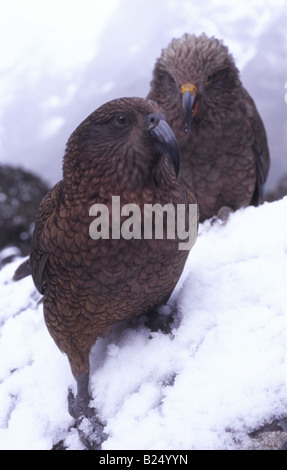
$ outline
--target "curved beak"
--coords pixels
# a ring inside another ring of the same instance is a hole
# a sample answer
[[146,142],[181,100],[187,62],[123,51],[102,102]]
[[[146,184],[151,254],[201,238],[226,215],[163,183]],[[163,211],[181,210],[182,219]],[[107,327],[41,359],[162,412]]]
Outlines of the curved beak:
[[193,117],[193,109],[194,105],[195,97],[190,91],[186,91],[183,95],[183,101],[182,99],[184,113],[185,125],[185,130],[186,132],[190,132],[191,128],[191,124]]
[[174,167],[176,177],[178,177],[180,164],[180,157],[179,150],[176,138],[172,130],[165,120],[160,117],[157,122],[153,121],[153,125],[150,129],[150,133],[151,137],[157,141],[157,147],[161,154],[168,154],[170,157]]
[[193,119],[195,100],[196,93],[198,88],[194,85],[190,83],[185,83],[187,84],[182,85],[181,90],[183,96],[182,99],[182,104],[184,113],[185,125],[185,130],[186,132],[190,132],[191,128],[191,123]]

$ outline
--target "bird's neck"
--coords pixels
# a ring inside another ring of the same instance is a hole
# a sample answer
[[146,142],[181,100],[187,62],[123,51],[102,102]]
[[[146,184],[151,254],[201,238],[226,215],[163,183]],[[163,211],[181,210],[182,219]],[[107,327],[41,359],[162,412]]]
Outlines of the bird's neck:
[[[136,170],[119,172],[108,175],[104,174],[100,176],[91,171],[87,171],[80,174],[79,171],[66,174],[63,179],[65,190],[66,205],[70,206],[80,204],[84,204],[88,205],[97,201],[102,202],[111,201],[113,196],[120,196],[125,203],[135,203],[142,200],[143,193],[146,199],[155,202],[155,195],[160,193],[162,198],[166,194],[167,200],[177,181],[173,167],[162,160],[149,174],[141,173]],[[164,159],[169,157],[161,157]]]

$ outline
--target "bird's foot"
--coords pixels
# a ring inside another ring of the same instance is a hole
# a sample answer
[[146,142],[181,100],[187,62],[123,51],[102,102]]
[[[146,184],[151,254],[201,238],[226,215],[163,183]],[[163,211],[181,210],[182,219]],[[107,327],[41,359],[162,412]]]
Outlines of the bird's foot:
[[86,450],[101,450],[102,443],[106,440],[108,436],[104,431],[104,425],[95,414],[92,418],[88,418],[84,416],[80,417],[76,420],[76,424],[79,437]]
[[71,416],[75,418],[76,422],[77,432],[78,430],[79,437],[86,450],[101,450],[102,443],[106,440],[108,436],[104,432],[104,425],[98,417],[94,408],[90,408],[87,400],[79,400],[74,396],[73,392],[69,389],[68,400],[68,405]]
[[163,314],[160,310],[152,310],[150,311],[146,314],[147,318],[145,325],[153,331],[154,332],[161,330],[160,331],[165,334],[170,334],[172,330],[173,316],[172,314],[166,305],[164,306],[165,310]]
[[234,211],[234,210],[227,206],[222,206],[219,210],[216,216],[213,217],[211,221],[212,225],[215,223],[219,223],[221,225],[225,225],[227,222],[230,216]]

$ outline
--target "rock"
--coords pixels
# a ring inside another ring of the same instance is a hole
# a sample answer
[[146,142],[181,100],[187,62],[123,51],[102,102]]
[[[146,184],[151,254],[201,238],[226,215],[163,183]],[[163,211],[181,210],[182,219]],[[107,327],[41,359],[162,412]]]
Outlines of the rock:
[[29,254],[31,238],[36,214],[40,203],[49,188],[46,183],[37,176],[25,171],[20,168],[16,168],[4,165],[0,165],[0,249],[10,246],[19,247],[23,256]]
[[287,418],[283,419],[275,420],[272,423],[266,424],[259,429],[249,434],[251,441],[248,450],[287,450]]

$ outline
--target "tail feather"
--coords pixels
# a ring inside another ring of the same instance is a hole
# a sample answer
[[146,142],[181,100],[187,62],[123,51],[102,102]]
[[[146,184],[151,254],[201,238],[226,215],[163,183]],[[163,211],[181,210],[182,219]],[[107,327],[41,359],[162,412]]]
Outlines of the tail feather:
[[23,262],[22,262],[16,270],[14,274],[13,279],[14,281],[18,281],[30,275],[31,275],[30,258],[28,258]]

